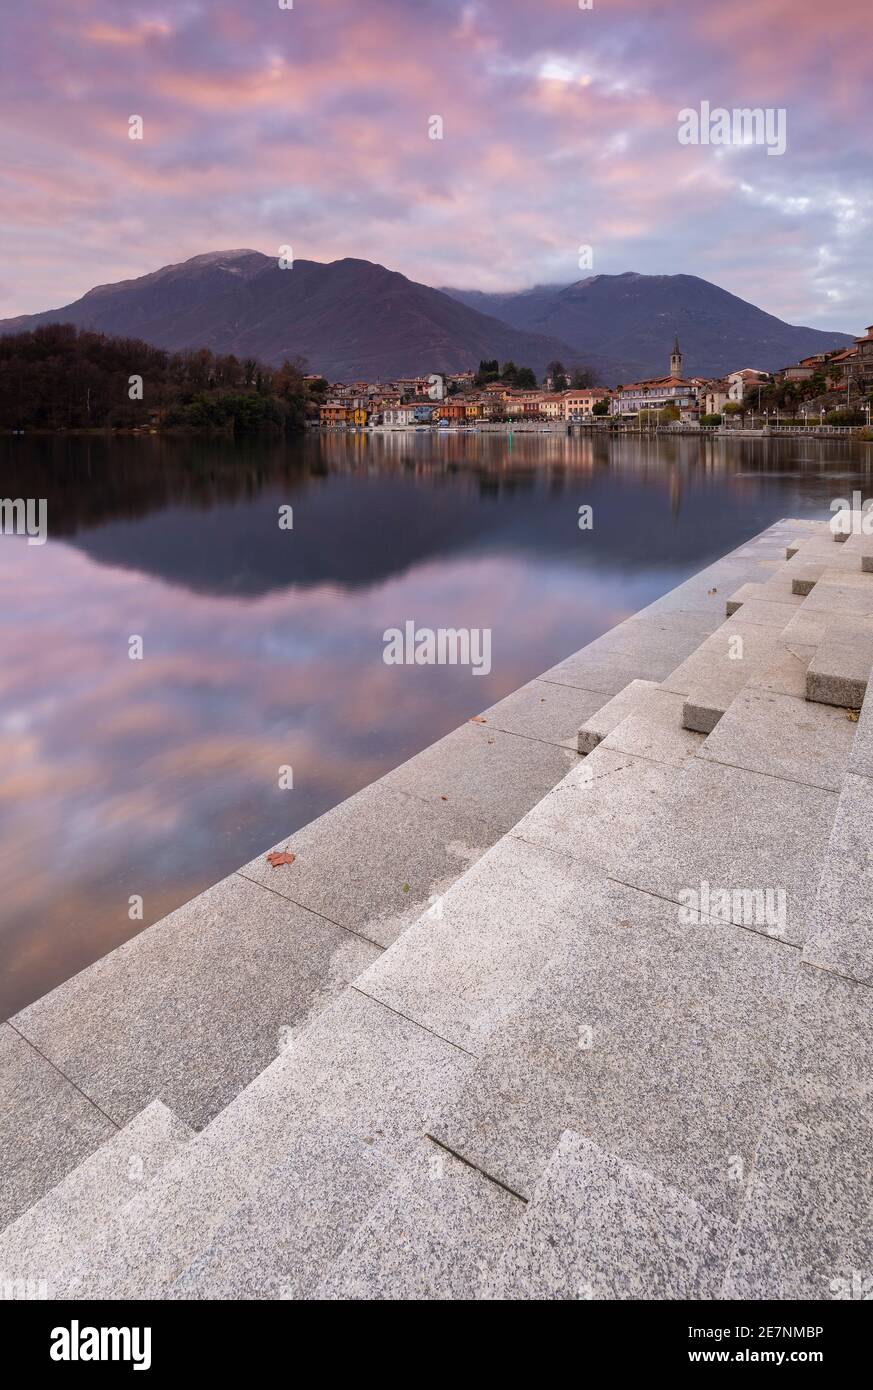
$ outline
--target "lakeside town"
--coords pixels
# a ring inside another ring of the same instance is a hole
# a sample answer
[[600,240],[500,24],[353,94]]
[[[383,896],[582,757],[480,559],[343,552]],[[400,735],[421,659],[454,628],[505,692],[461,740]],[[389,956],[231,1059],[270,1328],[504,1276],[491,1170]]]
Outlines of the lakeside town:
[[333,383],[318,410],[317,425],[327,429],[478,429],[491,426],[557,428],[579,426],[697,429],[795,427],[870,431],[873,402],[873,328],[871,324],[850,348],[808,356],[775,372],[745,366],[716,379],[684,375],[684,357],[676,335],[666,375],[610,387],[593,384],[584,368],[568,372],[560,362],[551,363],[540,387],[531,368],[482,360],[478,371],[405,377],[386,382]]

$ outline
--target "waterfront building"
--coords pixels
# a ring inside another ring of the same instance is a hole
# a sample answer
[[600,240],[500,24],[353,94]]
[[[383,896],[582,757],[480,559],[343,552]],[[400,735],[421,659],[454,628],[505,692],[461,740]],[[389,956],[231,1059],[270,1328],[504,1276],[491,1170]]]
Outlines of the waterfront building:
[[565,421],[576,422],[589,419],[593,416],[594,406],[604,399],[609,399],[612,393],[606,388],[598,387],[570,389],[562,394]]
[[681,376],[683,359],[677,336],[670,359],[670,371],[669,376],[620,385],[612,398],[612,414],[620,417],[635,416],[642,411],[652,410],[656,411],[672,406],[679,410],[681,419],[692,421],[697,419],[699,412],[698,383]]

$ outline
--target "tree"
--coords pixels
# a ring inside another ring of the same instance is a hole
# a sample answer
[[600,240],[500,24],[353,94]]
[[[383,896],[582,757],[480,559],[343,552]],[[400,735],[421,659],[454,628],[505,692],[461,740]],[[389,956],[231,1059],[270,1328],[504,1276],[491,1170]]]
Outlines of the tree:
[[592,415],[601,417],[610,414],[610,402],[609,398],[603,398],[595,402],[592,408]]
[[509,360],[503,364],[500,374],[500,378],[506,385],[516,385],[518,381],[518,369],[513,361]]
[[570,388],[577,390],[585,389],[591,387],[594,383],[592,373],[586,368],[577,366],[573,368],[570,383]]
[[552,392],[559,392],[567,389],[568,383],[568,379],[566,371],[563,364],[558,358],[548,364],[546,371],[546,376],[543,383],[545,387],[550,381]]
[[478,370],[474,379],[476,386],[481,387],[485,385],[498,380],[500,376],[499,363],[497,359],[481,359]]
[[537,380],[534,371],[529,367],[522,367],[517,369],[516,378],[516,383],[519,388],[524,389],[536,389],[537,385]]

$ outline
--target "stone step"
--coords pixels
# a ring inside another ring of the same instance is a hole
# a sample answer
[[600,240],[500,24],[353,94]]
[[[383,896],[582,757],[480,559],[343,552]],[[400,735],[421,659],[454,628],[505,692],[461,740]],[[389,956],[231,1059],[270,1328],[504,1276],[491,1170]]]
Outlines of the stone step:
[[841,617],[829,626],[808,667],[805,692],[807,700],[849,709],[860,709],[864,701],[873,661],[873,618]]
[[[263,1187],[275,1198],[281,1183],[303,1193],[308,1174],[323,1174],[319,1200],[302,1197],[297,1219],[308,1221],[312,1246],[337,1253],[328,1233],[337,1225],[339,1207],[345,1202],[347,1215],[342,1225],[343,1240],[372,1203],[376,1169],[388,1181],[437,1097],[455,1084],[474,1061],[468,1054],[351,989],[313,1019],[291,1046],[208,1125],[141,1195],[133,1198],[85,1245],[70,1245],[57,1284],[63,1296],[77,1298],[158,1298],[211,1247],[217,1235]],[[301,1245],[285,1279],[289,1287],[320,1272],[307,1261]],[[279,1181],[271,1178],[284,1163]]]
[[832,622],[834,614],[841,617],[873,617],[873,573],[827,568],[805,601],[801,613],[813,618],[826,618]]
[[[809,912],[819,882],[824,853],[836,813],[838,792],[822,785],[805,771],[792,768],[790,759],[797,758],[797,733],[773,753],[772,772],[716,760],[705,753],[691,759],[681,771],[660,812],[616,859],[613,876],[639,889],[681,903],[687,887],[703,881],[731,891],[731,919],[738,925],[799,945],[804,941]],[[783,708],[781,718],[794,718],[812,708],[800,700]],[[758,721],[760,710],[748,710],[747,718]],[[838,739],[840,734],[832,729],[829,736]],[[761,916],[762,900],[768,908]]]
[[705,734],[710,733],[743,687],[756,675],[763,674],[781,648],[780,639],[794,611],[785,605],[773,604],[778,615],[773,622],[749,622],[745,616],[746,604],[736,616],[730,618],[662,683],[662,688],[683,695],[682,724],[686,729]]
[[873,1175],[870,1163],[870,1136],[873,1131],[873,1031],[870,1027],[870,988],[804,964],[800,971],[792,1015],[778,1062],[777,1074],[753,1168],[722,1296],[732,1300],[859,1300],[870,1297],[873,1266]]
[[[834,824],[824,859],[821,878],[810,921],[803,959],[810,964],[869,985],[873,982],[873,777],[849,772],[843,783]],[[873,772],[869,763],[866,772]]]
[[485,1282],[485,1297],[503,1300],[708,1300],[718,1297],[731,1247],[732,1225],[642,1168],[616,1157],[569,1129],[563,1135],[493,1276]]
[[126,1205],[134,1194],[142,1192],[164,1167],[183,1151],[193,1132],[160,1101],[153,1102],[127,1125],[111,1137],[0,1235],[0,1283],[23,1281],[25,1287],[45,1281],[45,1297],[54,1297],[57,1271],[71,1245],[86,1245],[97,1227]]
[[314,1292],[317,1299],[465,1300],[481,1295],[525,1209],[525,1202],[426,1137],[421,1138],[406,1165],[366,1217]]
[[612,883],[582,937],[565,943],[540,975],[528,997],[493,1033],[481,1058],[431,1116],[426,1131],[446,1148],[521,1196],[529,1198],[564,1128],[573,1128],[617,1156],[640,1165],[730,1220],[736,1218],[744,1195],[744,1174],[750,1170],[780,1041],[799,966],[798,953],[763,933],[740,929],[712,915],[730,916],[715,887],[687,877],[683,905]]
[[623,719],[645,705],[645,699],[648,693],[658,689],[656,681],[634,680],[587,718],[584,724],[579,728],[577,738],[577,752],[583,756],[593,751],[612,731]]
[[702,744],[702,738],[679,728],[681,697],[649,687],[647,711],[631,715],[421,917],[418,922],[355,982],[357,989],[477,1056],[494,1030],[528,994],[541,970],[560,945],[580,936],[601,911],[607,876],[620,844],[636,835],[661,808],[683,762]]
[[230,1300],[302,1299],[311,1296],[319,1279],[335,1260],[380,1193],[401,1168],[396,1156],[335,1124],[318,1124],[291,1137],[281,1160],[261,1178],[252,1195],[242,1202],[218,1227],[210,1241],[165,1289],[163,1296],[171,1299]]
[[778,572],[765,582],[750,582],[743,585],[726,600],[725,611],[729,618],[745,604],[755,604],[753,612],[757,610],[757,605],[761,603],[771,604],[778,603],[792,607],[798,607],[802,599],[792,591],[791,579],[786,569],[786,573]]
[[740,691],[716,727],[700,747],[699,758],[839,793],[853,746],[855,725],[846,717],[845,711],[809,702],[806,697],[807,667],[812,651],[802,658],[789,651],[780,653],[763,675],[752,680]]

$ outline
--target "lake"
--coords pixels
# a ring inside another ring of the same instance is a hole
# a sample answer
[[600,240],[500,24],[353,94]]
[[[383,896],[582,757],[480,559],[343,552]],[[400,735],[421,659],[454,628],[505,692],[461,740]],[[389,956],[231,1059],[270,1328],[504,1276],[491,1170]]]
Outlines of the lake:
[[[0,1018],[9,1014],[647,603],[782,515],[825,517],[832,498],[870,489],[872,446],[846,441],[633,437],[598,439],[549,435],[331,435],[285,444],[143,438],[4,439],[0,445],[0,496],[47,499],[48,542],[32,546],[20,535],[0,535],[0,874]],[[486,675],[461,666],[386,665],[383,634],[410,621],[423,627],[491,630],[491,667]],[[579,507],[593,507],[593,529],[579,530]],[[129,919],[130,898],[143,898],[143,921]],[[291,506],[293,527],[279,527],[280,508]]]

